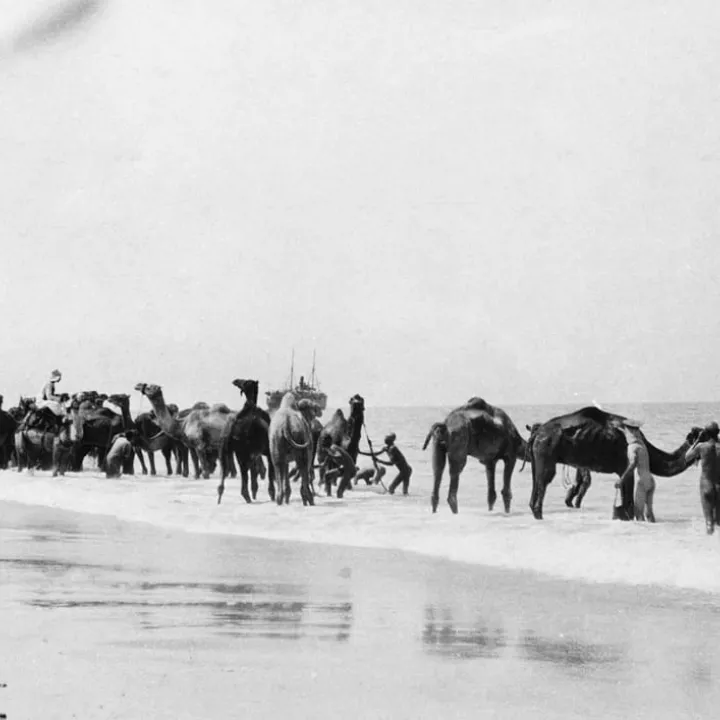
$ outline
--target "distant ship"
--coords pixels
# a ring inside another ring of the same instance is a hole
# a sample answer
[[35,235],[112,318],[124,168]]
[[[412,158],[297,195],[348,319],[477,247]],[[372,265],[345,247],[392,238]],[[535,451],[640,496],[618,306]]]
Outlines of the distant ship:
[[266,391],[266,398],[268,410],[272,412],[278,408],[285,393],[291,391],[296,395],[297,399],[309,399],[313,401],[319,406],[320,416],[327,406],[327,395],[320,390],[319,383],[315,369],[315,353],[313,353],[313,363],[309,382],[306,382],[305,377],[301,375],[297,385],[294,384],[294,352],[293,350],[289,381],[284,388],[274,390]]

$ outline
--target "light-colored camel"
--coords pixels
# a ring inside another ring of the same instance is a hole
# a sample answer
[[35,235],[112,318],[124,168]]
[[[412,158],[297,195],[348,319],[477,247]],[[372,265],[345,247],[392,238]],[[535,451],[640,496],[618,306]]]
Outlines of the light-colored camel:
[[497,462],[503,459],[504,467],[502,494],[506,513],[510,511],[512,495],[511,484],[513,470],[517,460],[526,458],[527,444],[508,415],[501,409],[493,406],[478,397],[473,397],[466,404],[451,411],[443,423],[434,423],[426,437],[423,449],[434,439],[432,454],[434,481],[432,500],[433,513],[437,511],[442,474],[447,460],[450,476],[450,487],[447,501],[453,513],[458,512],[457,497],[460,474],[463,470],[470,455],[485,465],[487,478],[487,499],[489,510],[493,509],[497,496],[495,485],[495,471]]
[[221,454],[226,426],[234,414],[227,406],[220,404],[210,407],[203,403],[197,403],[190,411],[171,414],[164,400],[161,387],[157,385],[138,383],[135,388],[148,398],[155,412],[157,422],[164,432],[180,441],[190,449],[193,460],[196,480],[201,476],[201,464],[203,478],[209,478],[214,466],[214,458]]
[[311,484],[313,449],[312,435],[310,426],[298,408],[296,396],[292,392],[288,392],[284,396],[278,408],[271,418],[269,429],[270,453],[276,480],[276,500],[278,504],[289,503],[291,492],[289,473],[289,463],[295,461],[301,478],[301,494],[303,505],[314,505],[314,495]]

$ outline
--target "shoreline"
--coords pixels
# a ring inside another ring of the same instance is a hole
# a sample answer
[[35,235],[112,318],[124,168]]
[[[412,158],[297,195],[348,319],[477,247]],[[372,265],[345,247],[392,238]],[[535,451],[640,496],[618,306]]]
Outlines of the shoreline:
[[[710,681],[720,663],[720,650],[712,640],[720,629],[720,615],[715,597],[671,590],[563,581],[520,570],[492,568],[427,557],[411,552],[253,538],[213,533],[198,534],[110,516],[14,503],[0,502],[1,609],[14,621],[6,627],[5,652],[0,660],[0,710],[10,717],[83,718],[139,717],[176,718],[297,717],[334,718],[354,706],[355,716],[406,718],[457,717],[522,718],[541,709],[544,718],[615,717],[707,717],[720,700],[720,688]],[[612,699],[619,691],[625,699],[619,706]]]
[[82,511],[36,503],[0,499],[0,519],[5,514],[3,509],[6,505],[12,513],[13,506],[31,508],[71,516],[94,518],[101,522],[112,522],[143,528],[149,532],[174,533],[190,536],[207,536],[234,542],[248,541],[252,543],[283,548],[297,543],[317,549],[323,548],[336,556],[362,554],[390,557],[406,556],[420,563],[428,563],[438,567],[448,566],[466,574],[480,573],[525,582],[538,583],[559,591],[566,584],[576,585],[588,591],[607,592],[619,595],[627,594],[636,600],[647,594],[647,600],[656,600],[659,593],[675,602],[713,606],[720,603],[715,592],[700,589],[648,583],[636,584],[617,581],[561,577],[530,568],[499,566],[443,557],[414,550],[381,545],[373,546],[329,542],[324,540],[301,538],[271,537],[212,529],[185,529],[172,524],[162,525],[146,520],[129,519],[116,515],[100,512]]

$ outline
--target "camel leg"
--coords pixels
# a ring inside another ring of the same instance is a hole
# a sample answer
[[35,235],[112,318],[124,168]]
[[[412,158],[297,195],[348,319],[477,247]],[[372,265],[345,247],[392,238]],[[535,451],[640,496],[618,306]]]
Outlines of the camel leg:
[[154,459],[155,455],[155,451],[148,451],[148,459],[150,467],[150,472],[151,476],[156,476],[157,472],[156,471],[156,467]]
[[432,512],[436,514],[439,501],[439,494],[442,481],[442,477],[445,467],[447,456],[447,451],[445,446],[435,439],[433,440],[432,457],[432,463],[434,480],[432,496]]
[[140,447],[136,447],[135,452],[139,460],[141,467],[141,471],[143,475],[147,475],[147,468],[144,461],[143,452]]
[[633,498],[634,494],[635,480],[633,471],[620,488],[621,492],[621,506],[613,506],[612,518],[624,521],[632,521],[635,515]]
[[450,478],[450,484],[447,502],[454,514],[458,513],[457,497],[460,475],[465,467],[467,459],[467,455],[463,452],[458,458],[450,454],[448,458],[448,467]]
[[503,488],[502,493],[505,513],[509,513],[511,509],[512,493],[512,489],[511,485],[512,481],[512,476],[516,461],[515,457],[510,459],[506,458],[504,461],[503,476]]
[[488,510],[492,512],[497,496],[495,482],[495,473],[496,465],[495,461],[489,461],[485,467],[487,480],[487,498]]
[[258,488],[258,472],[254,460],[251,463],[250,471],[251,485],[251,489],[252,499],[255,500],[257,496]]
[[194,448],[189,448],[189,455],[192,460],[195,474],[195,480],[200,479],[201,475],[201,471],[199,458],[198,451]]
[[171,460],[172,456],[172,450],[166,448],[161,451],[166,463],[166,474],[171,477],[173,473],[172,470]]
[[268,494],[271,501],[275,500],[276,491],[275,482],[276,473],[274,465],[271,458],[269,454],[267,455],[268,463],[267,471],[268,477]]
[[239,466],[241,477],[241,496],[245,499],[246,503],[251,503],[251,498],[248,490],[249,468],[247,464],[239,461]]

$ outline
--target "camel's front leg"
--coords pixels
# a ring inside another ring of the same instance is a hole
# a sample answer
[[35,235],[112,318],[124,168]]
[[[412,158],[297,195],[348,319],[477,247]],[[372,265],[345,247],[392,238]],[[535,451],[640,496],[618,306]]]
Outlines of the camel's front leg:
[[511,508],[512,494],[512,475],[515,467],[516,459],[504,459],[503,484],[502,494],[505,512],[509,513]]
[[487,481],[487,502],[489,511],[493,510],[497,497],[495,482],[495,476],[496,462],[493,460],[488,462],[485,466]]

